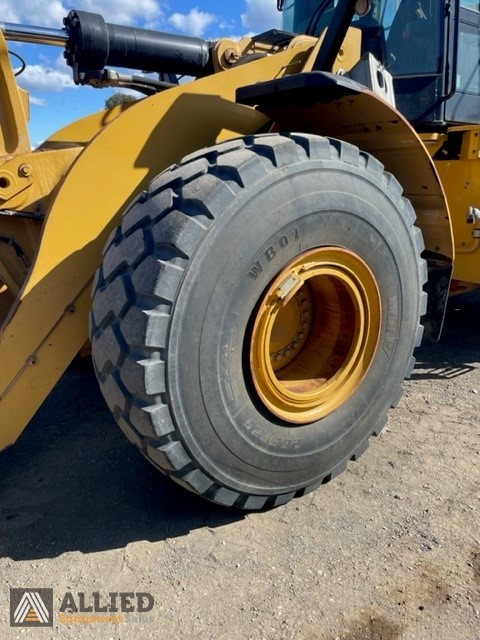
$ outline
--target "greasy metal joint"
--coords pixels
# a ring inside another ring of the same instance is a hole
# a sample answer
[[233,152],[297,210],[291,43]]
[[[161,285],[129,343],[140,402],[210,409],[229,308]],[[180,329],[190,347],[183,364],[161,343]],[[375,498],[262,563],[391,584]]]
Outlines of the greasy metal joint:
[[14,175],[10,172],[5,170],[0,170],[0,197],[5,198],[9,197],[11,192],[15,190],[15,186],[16,180]]
[[225,63],[231,66],[233,65],[239,60],[240,56],[239,52],[233,48],[228,48],[224,53],[224,59]]

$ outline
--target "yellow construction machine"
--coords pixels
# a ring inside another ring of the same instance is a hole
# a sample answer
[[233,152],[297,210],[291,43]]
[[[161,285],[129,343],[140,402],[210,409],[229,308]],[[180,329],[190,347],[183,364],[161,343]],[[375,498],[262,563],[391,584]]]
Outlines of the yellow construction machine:
[[[100,388],[120,428],[155,466],[186,488],[216,503],[250,510],[277,506],[330,480],[365,449],[371,435],[379,434],[414,364],[413,352],[425,333],[439,338],[448,294],[480,286],[480,80],[478,56],[480,12],[470,0],[279,0],[284,27],[241,40],[205,40],[110,24],[100,15],[72,10],[58,30],[2,23],[0,38],[0,445],[5,448],[16,440],[77,353],[89,343]],[[7,43],[13,40],[62,46],[77,85],[136,88],[145,96],[132,104],[88,116],[58,131],[34,150],[28,136],[28,96],[17,84]]]

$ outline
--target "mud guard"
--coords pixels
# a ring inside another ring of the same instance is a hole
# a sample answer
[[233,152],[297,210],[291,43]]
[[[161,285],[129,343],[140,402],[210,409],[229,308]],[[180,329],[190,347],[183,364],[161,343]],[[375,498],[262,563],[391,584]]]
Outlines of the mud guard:
[[345,76],[324,72],[308,72],[243,87],[237,91],[237,102],[253,106],[275,121],[275,131],[299,131],[334,137],[351,143],[380,160],[387,170],[394,175],[403,187],[404,195],[411,201],[417,216],[417,225],[422,231],[426,249],[424,256],[429,266],[429,282],[427,286],[429,297],[429,305],[425,322],[426,333],[434,339],[438,339],[442,327],[454,259],[454,245],[451,218],[445,193],[433,162],[424,144],[408,121],[393,107],[368,89]]

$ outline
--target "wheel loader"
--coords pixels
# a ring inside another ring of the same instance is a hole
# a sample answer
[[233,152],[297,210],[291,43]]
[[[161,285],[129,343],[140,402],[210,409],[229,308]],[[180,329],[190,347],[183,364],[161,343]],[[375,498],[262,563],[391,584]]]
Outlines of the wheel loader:
[[[480,286],[480,135],[479,7],[470,0],[278,0],[284,27],[244,39],[211,41],[112,24],[98,14],[72,10],[57,29],[2,23],[0,39],[0,322],[0,442],[3,449],[15,442],[78,352],[90,349],[100,389],[117,423],[146,458],[178,484],[215,503],[250,510],[274,507],[326,483],[362,454],[371,436],[380,433],[414,365],[413,353],[424,335],[439,339],[448,296]],[[18,85],[9,48],[14,41],[60,46],[77,85],[135,88],[143,97],[130,105],[102,111],[68,124],[33,150],[28,135],[28,95]]]

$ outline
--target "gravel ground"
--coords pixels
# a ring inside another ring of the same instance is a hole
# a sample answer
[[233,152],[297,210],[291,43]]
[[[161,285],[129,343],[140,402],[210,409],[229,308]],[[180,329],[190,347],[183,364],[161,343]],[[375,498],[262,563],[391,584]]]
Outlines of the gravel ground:
[[[122,436],[104,406],[88,361],[72,366],[15,447],[1,454],[0,507],[0,638],[154,639],[274,640],[398,640],[480,640],[480,295],[472,295],[452,301],[442,342],[422,345],[417,354],[417,365],[398,407],[392,411],[387,429],[344,474],[316,492],[266,513],[245,514],[210,505],[178,488],[155,471]],[[93,591],[106,598],[109,592],[149,592],[156,602],[147,613],[124,613],[121,622],[61,622],[59,612],[63,598],[70,591],[78,605],[80,591],[89,600]],[[53,588],[54,619],[52,628],[30,629],[9,626],[9,587]]]

